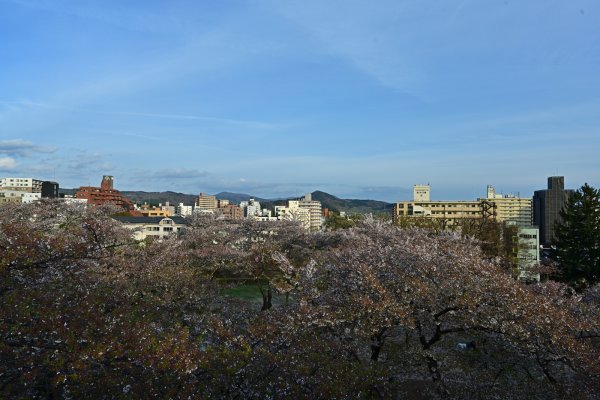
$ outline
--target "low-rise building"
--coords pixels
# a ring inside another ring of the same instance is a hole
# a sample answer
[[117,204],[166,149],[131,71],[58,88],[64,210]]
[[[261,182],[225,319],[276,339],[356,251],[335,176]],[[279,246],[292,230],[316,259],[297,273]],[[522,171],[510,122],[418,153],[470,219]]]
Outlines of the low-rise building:
[[0,191],[0,204],[13,202],[11,203],[22,203],[22,193],[24,192],[4,190],[6,191]]
[[30,203],[37,201],[41,199],[41,193],[34,193],[22,190],[0,190],[0,202],[3,203],[9,202]]
[[240,207],[236,205],[232,204],[228,204],[223,206],[218,209],[224,218],[237,220],[238,219],[243,219],[243,209]]
[[139,212],[144,216],[153,217],[160,216],[165,217],[169,217],[174,215],[174,207],[169,206],[168,201],[165,207],[160,203],[159,206],[151,206],[146,203],[135,209]]
[[135,240],[141,241],[147,238],[162,239],[169,236],[182,234],[188,223],[185,218],[176,216],[172,217],[148,217],[144,216],[140,217],[130,216],[114,216],[113,218],[123,224],[123,226],[133,231],[133,236]]

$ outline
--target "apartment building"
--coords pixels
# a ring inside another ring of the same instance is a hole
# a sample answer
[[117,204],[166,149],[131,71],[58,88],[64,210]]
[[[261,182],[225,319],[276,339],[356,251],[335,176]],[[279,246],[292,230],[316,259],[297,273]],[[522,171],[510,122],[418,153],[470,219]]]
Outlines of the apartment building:
[[505,195],[496,193],[494,186],[488,184],[487,189],[487,196],[478,200],[485,201],[491,204],[493,208],[491,211],[497,221],[510,223],[519,226],[531,226],[533,222],[532,202],[532,198],[524,198],[511,194]]
[[244,214],[244,217],[249,218],[251,218],[255,216],[261,216],[262,212],[260,202],[256,201],[253,197],[247,201],[244,201],[240,202],[240,206],[243,210]]
[[275,213],[280,220],[292,220],[299,221],[304,228],[312,232],[321,231],[323,223],[322,208],[320,201],[312,200],[312,196],[310,193],[298,200],[289,200],[287,207],[279,206],[275,206]]
[[244,213],[242,208],[236,205],[232,204],[227,204],[225,205],[224,205],[218,209],[222,216],[227,219],[243,219],[244,215]]
[[278,220],[289,221],[294,221],[299,222],[302,227],[307,230],[311,230],[311,214],[309,210],[305,208],[300,208],[298,205],[298,201],[289,201],[287,206],[275,206],[275,213]]
[[199,211],[215,211],[218,207],[218,201],[216,196],[208,195],[204,193],[200,193],[196,201],[195,208]]
[[398,202],[394,205],[393,212],[393,220],[396,222],[405,217],[425,217],[443,221],[448,227],[457,224],[461,219],[484,218],[489,218],[493,219],[493,215],[489,212],[491,207],[486,201],[430,201],[430,189],[429,185],[414,185],[413,190],[413,201],[408,201]]
[[184,203],[179,203],[179,204],[176,208],[175,215],[183,217],[192,216],[194,207],[190,205],[191,206],[184,205]]
[[42,185],[44,181],[31,178],[14,178],[10,177],[8,178],[0,178],[0,190],[23,191],[31,193],[42,193]]
[[0,203],[11,202],[15,202],[30,203],[38,200],[42,198],[58,198],[58,183],[54,182],[38,180],[33,178],[0,178]]
[[114,181],[113,176],[104,175],[100,187],[93,187],[89,186],[85,187],[80,187],[74,196],[78,199],[83,199],[87,200],[87,203],[96,206],[107,204],[112,204],[126,211],[133,212],[134,210],[134,205],[132,201],[123,195],[113,187]]

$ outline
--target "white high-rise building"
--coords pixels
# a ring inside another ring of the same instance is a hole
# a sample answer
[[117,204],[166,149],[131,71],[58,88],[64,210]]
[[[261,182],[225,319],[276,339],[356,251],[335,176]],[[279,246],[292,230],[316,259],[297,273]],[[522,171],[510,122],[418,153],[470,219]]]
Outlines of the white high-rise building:
[[185,203],[178,203],[180,204],[176,207],[176,212],[174,213],[178,216],[186,217],[192,215],[194,207],[190,205],[191,206],[187,206],[183,204]]
[[300,221],[304,228],[313,232],[321,230],[323,221],[322,215],[321,204],[319,201],[313,200],[311,194],[306,194],[301,200],[290,200],[287,207],[277,206],[275,208],[275,212],[278,218],[284,220],[293,220]]
[[240,206],[243,210],[244,214],[244,217],[249,218],[251,218],[255,216],[261,216],[262,212],[260,202],[256,201],[256,200],[252,198],[247,201],[244,201],[240,202]]

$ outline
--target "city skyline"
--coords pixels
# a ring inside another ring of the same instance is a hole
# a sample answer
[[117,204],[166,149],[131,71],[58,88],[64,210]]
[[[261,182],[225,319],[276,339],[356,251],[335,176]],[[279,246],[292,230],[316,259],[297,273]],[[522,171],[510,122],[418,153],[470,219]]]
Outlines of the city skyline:
[[565,187],[576,189],[585,182],[600,185],[600,76],[596,73],[600,60],[600,5],[592,1],[533,1],[523,4],[509,1],[399,2],[280,2],[158,3],[89,2],[0,0],[0,176],[34,177],[59,181],[62,187],[95,186],[102,175],[114,175],[119,190],[172,191],[187,193],[227,191],[274,198],[321,190],[343,198],[377,199],[392,202],[411,197],[413,184],[431,183],[433,199],[483,198],[488,183],[500,191],[529,197],[553,175],[565,176]]

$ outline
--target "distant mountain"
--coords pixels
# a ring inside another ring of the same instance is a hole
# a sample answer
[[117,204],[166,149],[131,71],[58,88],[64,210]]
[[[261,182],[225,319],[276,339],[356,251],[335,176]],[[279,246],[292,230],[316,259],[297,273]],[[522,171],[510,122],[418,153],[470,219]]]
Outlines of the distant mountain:
[[[323,208],[338,212],[343,211],[347,213],[372,213],[377,214],[390,212],[394,204],[381,201],[373,200],[347,199],[342,199],[322,191],[316,191],[312,193],[312,198],[321,202]],[[121,191],[121,193],[129,198],[134,202],[140,204],[145,202],[151,205],[165,204],[167,201],[172,205],[177,205],[181,203],[188,205],[194,204],[198,195],[180,193],[171,191],[161,192],[129,191]],[[215,195],[219,199],[229,200],[232,204],[238,204],[243,201],[253,198],[260,203],[262,208],[272,209],[276,205],[286,205],[287,199],[266,199],[246,194],[227,192],[221,192]],[[75,193],[76,189],[67,189],[61,188],[59,192],[71,195]],[[296,199],[301,197],[290,197],[289,199]]]
[[141,204],[145,202],[151,205],[157,205],[160,203],[164,204],[168,202],[172,205],[176,206],[180,203],[184,203],[186,205],[194,204],[197,197],[197,195],[179,193],[170,191],[162,192],[127,191],[121,191],[121,193],[133,201],[133,202]]
[[373,200],[347,199],[342,199],[322,191],[316,191],[312,193],[312,199],[320,201],[323,208],[327,208],[330,210],[339,212],[344,211],[347,213],[372,213],[377,214],[390,212],[393,208],[393,204],[381,201]]
[[252,198],[261,203],[270,201],[272,200],[265,199],[250,195],[246,194],[235,193],[229,192],[221,192],[215,195],[219,199],[229,200],[232,203],[238,204],[242,201],[247,201]]

